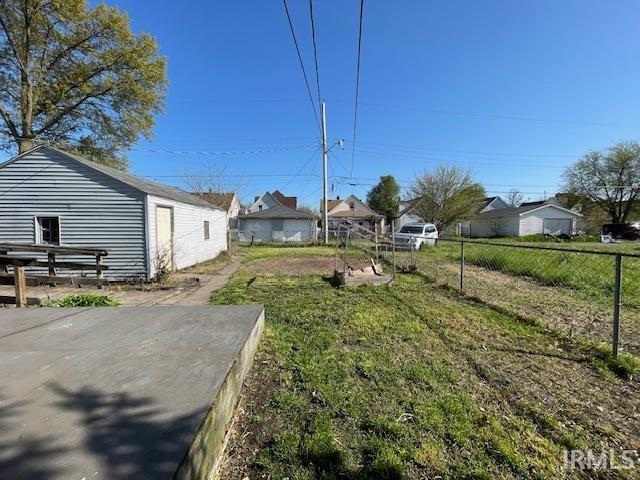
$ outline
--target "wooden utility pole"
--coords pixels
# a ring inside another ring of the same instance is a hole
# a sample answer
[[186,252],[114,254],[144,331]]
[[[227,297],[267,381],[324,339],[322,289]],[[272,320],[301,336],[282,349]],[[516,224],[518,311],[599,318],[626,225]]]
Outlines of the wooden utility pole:
[[328,152],[327,141],[326,118],[326,103],[323,99],[321,106],[322,130],[322,141],[323,175],[323,190],[322,213],[324,244],[327,245],[329,240],[328,220],[327,177],[327,160]]

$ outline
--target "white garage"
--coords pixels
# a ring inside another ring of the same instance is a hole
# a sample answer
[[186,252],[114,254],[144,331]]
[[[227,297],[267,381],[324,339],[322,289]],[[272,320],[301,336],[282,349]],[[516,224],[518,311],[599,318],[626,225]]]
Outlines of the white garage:
[[[0,241],[29,244],[44,244],[107,249],[105,278],[115,281],[146,280],[153,278],[161,269],[180,269],[215,257],[227,248],[227,228],[226,211],[178,188],[150,181],[79,157],[49,146],[42,145],[0,164]],[[59,260],[82,262],[83,258],[65,256]]]
[[469,234],[473,237],[526,236],[538,234],[561,235],[574,235],[576,231],[576,221],[581,215],[550,201],[527,202],[516,208],[500,208],[480,213],[469,222]]

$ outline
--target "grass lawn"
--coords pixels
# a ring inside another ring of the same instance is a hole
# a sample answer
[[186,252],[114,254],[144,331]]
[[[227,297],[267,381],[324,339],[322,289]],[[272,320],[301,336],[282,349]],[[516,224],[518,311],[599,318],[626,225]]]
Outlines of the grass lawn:
[[[393,286],[337,288],[317,274],[278,274],[276,270],[260,273],[260,262],[271,262],[285,250],[302,261],[333,254],[331,249],[266,249],[249,249],[245,265],[226,287],[214,293],[212,303],[264,303],[266,310],[266,330],[244,392],[221,478],[313,479],[318,478],[378,479],[461,478],[560,478],[564,451],[568,448],[638,448],[640,444],[640,415],[637,410],[639,382],[622,380],[607,372],[568,341],[548,331],[434,287],[418,275],[401,275]],[[633,478],[633,471],[614,471],[612,478]]]
[[[554,285],[572,288],[602,298],[613,299],[614,286],[615,256],[519,248],[504,246],[494,246],[483,244],[475,244],[471,241],[465,243],[465,262],[488,269],[530,278],[543,285]],[[623,262],[623,292],[624,300],[627,305],[640,306],[640,258],[624,257]],[[440,259],[458,264],[460,256],[460,243],[441,241],[436,248],[424,248],[418,254],[419,261],[427,262]],[[622,251],[626,253],[639,253],[637,244],[628,246],[599,247],[602,251]],[[588,249],[578,242],[571,244],[554,244],[552,248],[569,248]],[[588,247],[591,251],[597,247]]]

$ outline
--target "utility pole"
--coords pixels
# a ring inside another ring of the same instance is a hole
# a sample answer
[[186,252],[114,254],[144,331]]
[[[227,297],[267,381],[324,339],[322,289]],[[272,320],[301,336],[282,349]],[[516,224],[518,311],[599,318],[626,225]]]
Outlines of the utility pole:
[[324,240],[325,245],[327,245],[329,240],[328,221],[328,210],[327,201],[328,203],[327,194],[327,158],[328,154],[327,141],[326,118],[326,103],[323,99],[321,106],[322,128],[322,140],[323,174],[323,194],[322,217]]

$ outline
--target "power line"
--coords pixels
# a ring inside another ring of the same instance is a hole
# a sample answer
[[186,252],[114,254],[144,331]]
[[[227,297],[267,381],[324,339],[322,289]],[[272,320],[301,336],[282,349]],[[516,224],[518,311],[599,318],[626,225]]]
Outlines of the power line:
[[491,162],[462,161],[432,157],[415,155],[411,155],[400,153],[363,150],[362,150],[360,152],[370,155],[411,159],[426,161],[433,161],[445,164],[460,164],[474,166],[486,166],[518,168],[535,168],[562,169],[566,167],[565,166],[537,164],[522,164]]
[[301,173],[314,158],[316,157],[320,150],[318,148],[317,150],[313,152],[313,153],[294,175],[285,183],[286,184],[279,189],[282,191],[297,177],[301,174]]
[[316,81],[317,89],[318,103],[319,107],[321,103],[321,94],[319,76],[318,59],[317,50],[317,46],[315,28],[315,24],[313,10],[313,0],[309,0],[310,19],[311,27],[314,60]]
[[[571,120],[538,118],[525,116],[469,112],[430,108],[417,106],[397,105],[363,102],[362,105],[376,108],[399,109],[419,111],[448,115],[500,119],[514,121],[524,121],[529,122],[558,124],[622,128],[629,128],[638,129],[640,126],[636,125],[578,121]],[[342,101],[348,103],[350,101],[342,100],[333,100],[336,101]]]
[[359,97],[360,70],[361,58],[362,31],[364,6],[364,0],[361,0],[360,5],[359,25],[358,44],[357,56],[356,77],[355,99],[354,116],[353,129],[352,144],[351,167],[350,173],[353,174],[354,162],[356,146],[357,124],[358,113]]
[[511,157],[533,157],[538,158],[542,157],[547,158],[569,158],[574,159],[578,156],[570,155],[550,154],[528,153],[513,153],[497,152],[473,151],[450,149],[445,149],[433,147],[414,146],[398,144],[388,144],[375,142],[359,141],[361,143],[373,146],[377,146],[397,148],[412,150],[419,150],[443,152],[459,154],[472,155],[500,156]]
[[299,62],[303,75],[309,97],[313,110],[315,119],[318,127],[322,135],[322,128],[321,128],[318,114],[313,97],[309,83],[307,74],[304,65],[300,51],[292,21],[287,4],[287,0],[283,0],[283,3],[287,17],[294,44]]
[[172,155],[203,155],[207,156],[226,155],[245,155],[260,154],[275,153],[290,152],[304,150],[314,147],[318,147],[316,143],[297,146],[276,148],[268,148],[249,150],[231,150],[223,151],[201,150],[183,150],[161,149],[152,149],[132,148],[130,151]]

